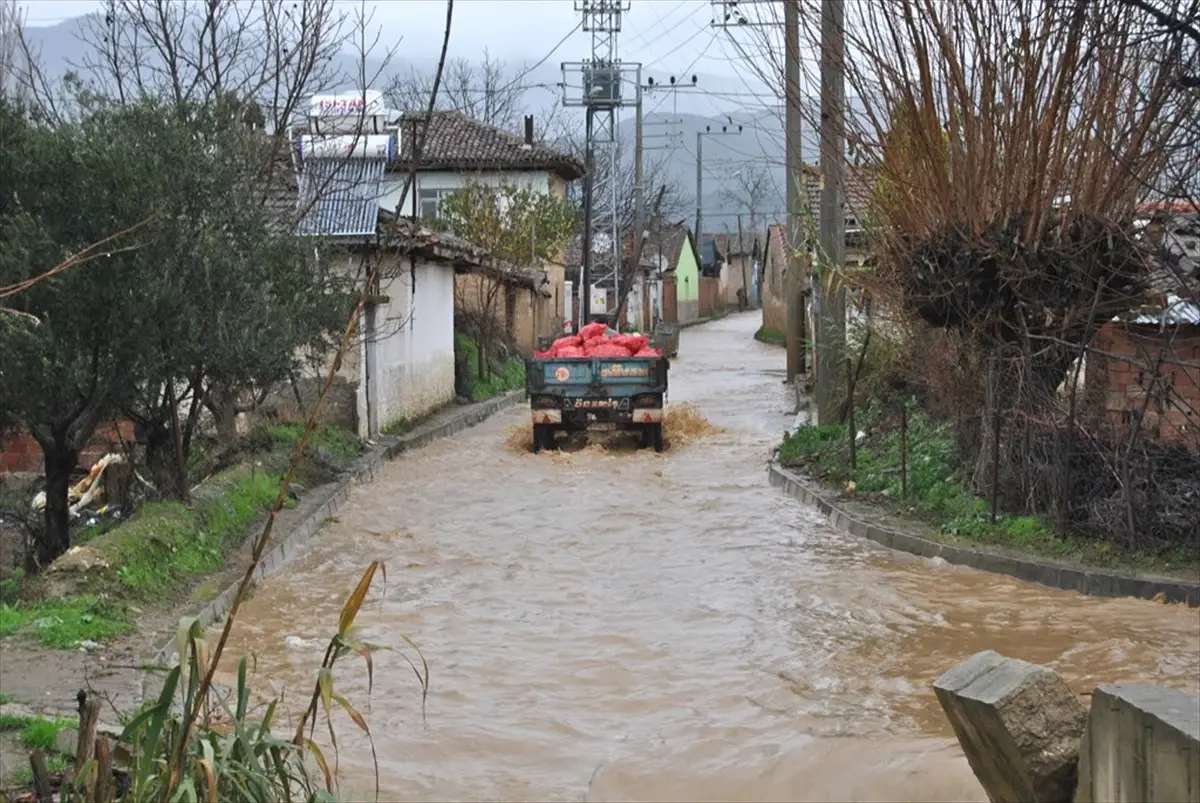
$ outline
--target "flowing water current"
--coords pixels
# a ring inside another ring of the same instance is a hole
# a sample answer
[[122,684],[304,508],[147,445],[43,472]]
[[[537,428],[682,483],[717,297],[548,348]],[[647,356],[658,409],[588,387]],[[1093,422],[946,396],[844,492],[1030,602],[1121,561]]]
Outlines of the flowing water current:
[[[947,668],[983,648],[1051,666],[1082,693],[1103,682],[1134,679],[1200,689],[1200,617],[1195,610],[1134,600],[1089,598],[893,552],[831,529],[820,515],[767,485],[766,465],[793,406],[782,385],[782,351],[752,340],[758,317],[751,313],[685,332],[671,375],[671,403],[693,403],[716,429],[684,422],[667,453],[597,448],[538,455],[527,453],[521,407],[387,465],[299,560],[259,587],[239,618],[230,652],[257,656],[256,683],[284,691],[293,713],[302,708],[342,603],[372,558],[386,561],[388,581],[373,591],[358,620],[364,640],[401,651],[411,637],[429,662],[431,682],[425,713],[413,671],[396,651],[375,652],[374,692],[357,657],[338,663],[335,685],[370,721],[378,753],[380,800],[985,801],[938,708],[929,683]],[[339,718],[339,776],[344,797],[369,800],[375,783],[369,747],[346,716]]]

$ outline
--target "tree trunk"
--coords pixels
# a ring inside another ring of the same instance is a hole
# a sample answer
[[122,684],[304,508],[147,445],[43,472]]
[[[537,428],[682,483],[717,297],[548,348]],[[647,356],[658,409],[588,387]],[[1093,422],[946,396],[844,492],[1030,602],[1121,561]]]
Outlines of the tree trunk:
[[36,551],[37,561],[42,568],[48,567],[54,559],[66,552],[70,545],[70,527],[68,495],[71,475],[78,462],[79,451],[62,445],[56,439],[53,443],[40,443],[44,453],[44,463],[46,502],[44,513],[45,529],[38,541]]
[[236,395],[234,391],[224,384],[213,382],[209,388],[207,407],[212,415],[218,440],[221,447],[233,446],[237,439],[237,414]]
[[162,495],[184,500],[187,492],[186,477],[181,477],[176,456],[172,433],[165,424],[156,423],[146,428],[145,452],[146,466],[149,471],[155,486]]

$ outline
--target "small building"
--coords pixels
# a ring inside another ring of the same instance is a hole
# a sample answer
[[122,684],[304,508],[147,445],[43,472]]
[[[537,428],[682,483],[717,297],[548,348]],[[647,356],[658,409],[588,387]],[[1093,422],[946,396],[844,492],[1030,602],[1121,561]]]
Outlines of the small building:
[[1097,399],[1109,424],[1126,433],[1140,417],[1140,431],[1147,437],[1181,445],[1200,451],[1200,216],[1191,208],[1171,211],[1156,210],[1144,220],[1146,234],[1158,251],[1161,262],[1149,280],[1149,303],[1101,326],[1084,361],[1085,394],[1091,399]]
[[786,279],[790,247],[787,241],[787,230],[784,225],[778,224],[768,226],[762,266],[761,293],[762,323],[763,329],[771,332],[786,333],[787,327],[787,312]]
[[[494,187],[509,186],[532,189],[566,199],[569,184],[585,176],[584,166],[572,156],[535,141],[533,117],[526,117],[524,134],[508,131],[452,110],[434,111],[417,168],[415,186],[401,197],[412,164],[413,134],[424,123],[425,113],[407,113],[400,122],[400,144],[398,156],[387,163],[380,182],[380,205],[387,210],[427,220],[436,215],[440,202],[451,193],[476,181]],[[566,306],[564,259],[561,255],[542,266],[520,266],[537,274],[533,289],[523,280],[518,286],[508,283],[499,288],[488,286],[493,279],[477,273],[461,275],[458,280],[457,297],[478,307],[480,298],[502,299],[497,305],[501,324],[514,344],[526,351],[536,348],[538,337],[556,334],[561,328]]]

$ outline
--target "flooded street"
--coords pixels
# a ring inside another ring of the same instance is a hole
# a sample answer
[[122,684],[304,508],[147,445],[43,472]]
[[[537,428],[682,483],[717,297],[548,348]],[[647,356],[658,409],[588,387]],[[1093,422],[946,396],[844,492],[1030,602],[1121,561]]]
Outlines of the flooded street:
[[[1078,692],[1105,681],[1136,679],[1197,689],[1200,672],[1200,620],[1195,610],[1140,601],[1094,599],[894,553],[830,529],[820,515],[767,485],[766,464],[790,417],[782,378],[783,350],[752,341],[759,317],[753,312],[684,332],[679,359],[672,365],[670,403],[693,402],[719,430],[666,452],[589,450],[534,456],[508,443],[529,414],[521,407],[387,465],[297,562],[261,586],[243,610],[229,653],[257,655],[259,682],[285,689],[293,712],[302,708],[343,601],[371,559],[383,559],[389,572],[385,598],[380,582],[358,620],[364,640],[400,650],[409,636],[427,656],[432,676],[425,723],[413,671],[394,652],[376,652],[374,690],[368,705],[366,670],[355,657],[338,664],[335,686],[368,716],[378,749],[382,800],[985,800],[941,715],[928,684],[946,668],[983,648],[1041,663],[1062,671]],[[339,717],[342,794],[368,800],[373,786],[370,751],[347,717]]]

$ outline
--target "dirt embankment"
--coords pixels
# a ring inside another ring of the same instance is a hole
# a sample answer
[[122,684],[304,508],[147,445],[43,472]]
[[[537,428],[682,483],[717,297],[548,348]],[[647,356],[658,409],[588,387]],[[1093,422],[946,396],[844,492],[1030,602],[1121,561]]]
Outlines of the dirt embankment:
[[[144,505],[133,517],[105,533],[76,545],[39,578],[24,583],[21,602],[4,607],[8,622],[1,639],[0,685],[6,697],[48,716],[73,716],[77,709],[77,693],[83,688],[106,698],[114,711],[132,711],[146,695],[154,693],[154,676],[146,662],[174,636],[181,618],[196,615],[205,605],[242,576],[249,561],[252,536],[259,533],[290,453],[285,447],[251,457],[196,487],[191,503],[157,502]],[[333,460],[307,459],[297,481],[292,484],[293,499],[275,521],[275,538],[283,537],[318,508],[332,492],[349,459]]]

